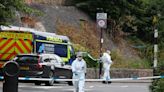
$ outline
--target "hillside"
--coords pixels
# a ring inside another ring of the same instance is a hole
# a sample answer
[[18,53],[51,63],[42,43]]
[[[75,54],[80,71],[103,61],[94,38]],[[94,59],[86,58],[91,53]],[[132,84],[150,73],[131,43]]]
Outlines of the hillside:
[[[99,57],[99,47],[100,31],[98,27],[97,29],[96,23],[92,20],[84,13],[73,6],[65,6],[65,5],[53,2],[54,3],[43,3],[37,2],[33,3],[30,3],[30,6],[34,7],[38,9],[44,13],[45,14],[39,17],[33,16],[31,15],[30,17],[25,15],[20,15],[25,17],[23,18],[28,20],[24,21],[21,22],[23,22],[23,26],[26,26],[38,29],[44,31],[50,32],[54,32],[61,35],[65,35],[69,37],[71,40],[76,50],[80,50],[89,52],[93,56],[97,58]],[[120,40],[115,41],[111,36],[106,33],[106,31],[103,31],[103,36],[104,40],[103,49],[110,49],[113,53],[113,58],[115,62],[115,65],[122,63],[125,61],[132,61],[137,62],[135,61],[140,61],[140,59],[136,50],[137,49],[132,48],[130,43],[129,42],[119,35],[119,36],[116,38]],[[45,0],[40,0],[43,1]],[[130,64],[132,63],[127,63]]]

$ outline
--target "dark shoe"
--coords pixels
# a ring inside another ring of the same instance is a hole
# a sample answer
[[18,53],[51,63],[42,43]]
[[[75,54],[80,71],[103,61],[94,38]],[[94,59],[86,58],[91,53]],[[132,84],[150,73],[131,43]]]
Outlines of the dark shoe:
[[108,80],[108,84],[111,84],[113,82],[109,81]]
[[103,84],[106,84],[106,81],[102,81]]

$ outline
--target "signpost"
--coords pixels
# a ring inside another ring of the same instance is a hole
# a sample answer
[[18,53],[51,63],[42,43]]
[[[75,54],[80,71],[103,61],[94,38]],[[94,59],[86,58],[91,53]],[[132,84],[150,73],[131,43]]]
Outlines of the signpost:
[[[103,31],[102,33],[103,29],[106,29],[107,27],[107,13],[98,13],[96,14],[97,24],[100,29],[101,29],[100,38],[100,58],[102,54],[102,45],[104,40],[103,39]],[[102,73],[102,64],[103,63],[99,62],[99,79]]]
[[97,19],[97,25],[102,29],[103,28],[107,28],[107,13],[97,13],[96,17]]

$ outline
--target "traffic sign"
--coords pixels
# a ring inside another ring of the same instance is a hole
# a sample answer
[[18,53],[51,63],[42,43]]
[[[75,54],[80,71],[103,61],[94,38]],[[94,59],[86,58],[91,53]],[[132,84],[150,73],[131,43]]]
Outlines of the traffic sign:
[[106,28],[107,26],[107,13],[97,13],[96,17],[97,21],[97,25],[101,28]]
[[98,20],[98,25],[103,28],[106,27],[106,20]]
[[99,19],[105,19],[106,21],[107,17],[107,13],[97,13],[97,14],[96,18]]

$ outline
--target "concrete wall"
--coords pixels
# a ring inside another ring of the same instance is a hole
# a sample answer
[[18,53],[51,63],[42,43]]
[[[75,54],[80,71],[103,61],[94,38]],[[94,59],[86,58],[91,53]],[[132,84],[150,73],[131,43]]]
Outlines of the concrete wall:
[[[153,70],[151,69],[111,69],[111,78],[124,78],[139,77],[144,77],[153,76]],[[89,78],[94,79],[99,77],[99,70],[97,69],[87,69],[87,78]]]

